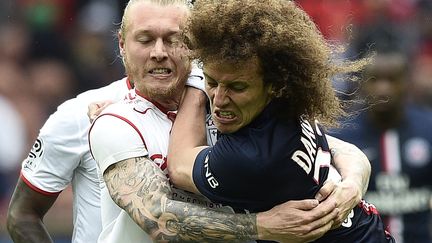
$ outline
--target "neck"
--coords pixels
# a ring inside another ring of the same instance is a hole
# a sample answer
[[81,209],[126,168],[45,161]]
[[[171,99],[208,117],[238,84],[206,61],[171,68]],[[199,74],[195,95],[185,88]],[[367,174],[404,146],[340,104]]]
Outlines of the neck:
[[165,110],[169,111],[173,111],[178,109],[179,105],[179,101],[178,100],[170,99],[155,99],[154,102],[155,102],[162,106]]
[[165,112],[166,111],[170,111],[177,110],[179,105],[180,99],[182,97],[175,95],[171,95],[153,94],[149,94],[146,92],[142,92],[136,88],[135,87],[136,94],[144,98],[153,103],[160,109]]
[[376,111],[376,110],[369,113],[369,117],[374,124],[379,128],[384,130],[398,127],[401,122],[403,115],[403,109],[401,106],[399,109],[391,110],[384,110]]

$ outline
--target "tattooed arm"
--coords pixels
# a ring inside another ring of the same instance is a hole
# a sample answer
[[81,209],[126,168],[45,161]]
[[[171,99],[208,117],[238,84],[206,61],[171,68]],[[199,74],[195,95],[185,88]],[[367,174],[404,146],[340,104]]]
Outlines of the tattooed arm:
[[[219,212],[199,206],[170,199],[171,189],[168,179],[154,162],[145,157],[139,157],[122,161],[112,165],[105,170],[104,179],[110,194],[115,203],[127,212],[136,223],[156,241],[173,242],[243,242],[255,239],[262,239],[295,242],[304,242],[318,238],[328,230],[338,212],[331,203],[321,204],[319,209],[315,209],[318,203],[314,200],[292,201],[278,206],[266,212],[257,214],[231,214]],[[305,222],[305,213],[309,216]]]
[[169,240],[169,242],[202,242],[206,240],[225,242],[242,242],[257,238],[256,215],[250,214],[244,214],[237,217],[227,214],[222,214],[215,211],[191,204],[170,200],[171,189],[167,178],[156,164],[145,157],[139,157],[122,161],[109,167],[104,174],[104,178],[108,189],[113,200],[122,208],[155,240]]

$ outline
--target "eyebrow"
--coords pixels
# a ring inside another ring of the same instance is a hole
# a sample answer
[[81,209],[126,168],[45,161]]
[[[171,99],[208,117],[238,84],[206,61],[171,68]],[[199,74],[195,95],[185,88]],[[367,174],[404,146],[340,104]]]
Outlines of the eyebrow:
[[213,78],[207,74],[208,73],[203,72],[206,79],[207,80],[218,82],[218,81]]
[[[153,34],[154,36],[154,31],[148,30],[140,30],[136,32],[135,36],[148,35],[152,36]],[[164,33],[163,37],[167,37],[175,35],[179,33],[181,31],[179,30],[169,30],[165,33]]]
[[[220,83],[224,83],[223,81],[217,80],[208,75],[207,73],[203,72],[206,79],[206,80],[215,82]],[[247,84],[248,82],[244,80],[228,80],[224,81],[232,84],[242,83],[246,83]]]

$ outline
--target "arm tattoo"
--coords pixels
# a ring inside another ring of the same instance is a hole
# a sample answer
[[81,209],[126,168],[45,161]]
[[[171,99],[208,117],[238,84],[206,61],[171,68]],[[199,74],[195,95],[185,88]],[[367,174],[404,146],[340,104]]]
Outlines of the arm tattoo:
[[172,242],[243,242],[257,238],[256,214],[232,214],[219,212],[197,205],[176,201],[171,199],[171,187],[167,178],[158,166],[152,161],[145,157],[139,157],[122,161],[110,166],[104,173],[104,177],[108,189],[114,201],[129,214],[138,225],[157,241]]

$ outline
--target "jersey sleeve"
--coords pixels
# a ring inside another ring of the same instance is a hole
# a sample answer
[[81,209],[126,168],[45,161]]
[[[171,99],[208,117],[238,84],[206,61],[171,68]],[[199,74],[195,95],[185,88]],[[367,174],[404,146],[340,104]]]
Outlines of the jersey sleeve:
[[227,145],[218,140],[215,146],[204,149],[198,154],[194,164],[193,173],[193,179],[196,187],[201,193],[212,201],[229,205],[235,207],[241,207],[255,195],[259,192],[260,188],[255,187],[257,182],[262,177],[266,177],[265,172],[257,173],[257,167],[249,166],[250,158],[234,145]]
[[57,111],[50,116],[42,128],[28,156],[22,163],[21,177],[28,186],[41,193],[49,195],[58,193],[65,189],[71,181],[73,177],[74,170],[79,164],[81,160],[81,156],[88,150],[87,135],[88,128],[90,124],[86,115],[85,107],[75,100],[71,100],[59,106]]
[[195,185],[200,192],[212,201],[228,205],[237,208],[244,208],[255,212],[265,210],[286,201],[313,198],[328,176],[328,167],[330,163],[330,156],[324,135],[321,131],[316,129],[307,122],[289,125],[279,124],[270,124],[266,127],[259,127],[262,129],[249,129],[237,134],[221,136],[215,145],[199,152],[195,161],[193,171],[193,178]]
[[102,174],[111,165],[123,160],[136,157],[147,156],[148,154],[143,137],[134,124],[129,120],[122,116],[110,113],[106,113],[98,117],[94,122],[89,132],[89,140],[91,152],[99,167]]

